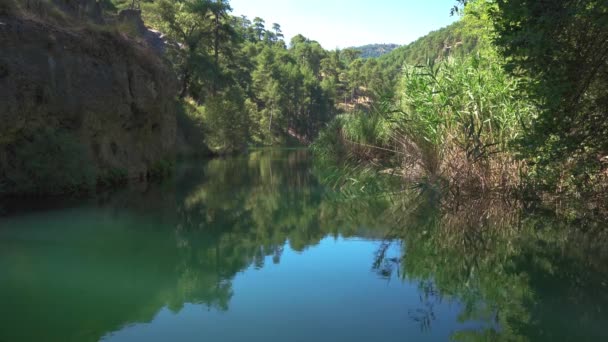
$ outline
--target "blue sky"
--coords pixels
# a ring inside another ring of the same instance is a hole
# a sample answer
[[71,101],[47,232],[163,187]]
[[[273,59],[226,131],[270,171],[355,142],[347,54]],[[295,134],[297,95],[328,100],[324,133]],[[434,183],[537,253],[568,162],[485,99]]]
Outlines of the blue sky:
[[386,43],[407,44],[432,31],[448,25],[458,18],[450,16],[450,8],[457,2],[454,0],[230,0],[234,15],[245,15],[251,19],[257,16],[264,19],[268,29],[276,22],[280,24],[287,40],[299,33],[311,39],[319,41],[326,49],[342,48],[373,43]]

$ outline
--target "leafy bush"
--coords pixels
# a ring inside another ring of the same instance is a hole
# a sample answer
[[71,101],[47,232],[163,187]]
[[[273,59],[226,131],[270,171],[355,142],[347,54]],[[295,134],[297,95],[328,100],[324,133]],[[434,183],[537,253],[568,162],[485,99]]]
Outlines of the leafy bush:
[[181,153],[200,155],[206,155],[210,154],[209,148],[206,144],[206,139],[207,129],[204,122],[204,107],[198,105],[195,101],[190,98],[186,98],[178,102],[176,118],[179,134],[183,137],[184,141],[183,142],[188,146],[179,146]]
[[345,155],[345,148],[340,138],[341,130],[343,125],[344,115],[339,115],[329,122],[325,128],[321,130],[317,138],[311,146],[311,149],[317,160],[334,162],[332,161],[338,161]]
[[128,180],[128,173],[126,169],[120,168],[112,168],[98,178],[97,183],[102,186],[110,187],[127,184]]
[[96,176],[90,157],[85,148],[72,133],[65,131],[47,128],[38,132],[29,140],[25,140],[15,146],[15,165],[7,171],[6,189],[8,193],[23,195],[54,195],[87,192],[94,188]]
[[377,113],[358,112],[348,115],[344,115],[342,131],[345,138],[354,143],[365,145],[387,145],[390,141],[389,134],[390,125],[382,116]]
[[249,139],[249,120],[245,106],[243,92],[239,89],[235,87],[230,89],[225,93],[220,94],[208,100],[204,108],[204,122],[207,129],[206,143],[213,150],[222,153],[230,153],[239,151],[244,149]]
[[391,134],[389,122],[377,113],[358,112],[358,113],[339,115],[320,131],[319,135],[311,147],[318,165],[324,165],[329,169],[337,168],[340,172],[331,172],[344,176],[352,172],[345,172],[344,168],[352,168],[355,174],[360,175],[366,173],[370,175],[377,174],[378,167],[389,168],[393,166],[398,153],[392,144]]
[[168,159],[161,159],[152,165],[149,170],[149,175],[151,179],[162,179],[167,177],[173,174],[175,164],[172,160]]
[[526,80],[522,88],[537,101],[542,109],[522,141],[520,151],[529,159],[534,170],[532,179],[535,185],[551,192],[596,195],[596,189],[603,189],[602,183],[608,167],[604,161],[608,153],[608,90],[608,24],[605,1],[552,1],[546,2],[513,0],[497,2],[497,8],[492,14],[497,34],[496,45],[508,62],[507,69],[511,74]]

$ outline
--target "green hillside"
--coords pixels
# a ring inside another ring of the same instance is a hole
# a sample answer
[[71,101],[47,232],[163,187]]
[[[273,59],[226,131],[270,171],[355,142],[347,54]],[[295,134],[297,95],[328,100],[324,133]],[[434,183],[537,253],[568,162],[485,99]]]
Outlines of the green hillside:
[[459,21],[448,26],[432,32],[405,46],[401,46],[386,54],[379,57],[378,60],[381,72],[387,77],[390,82],[394,84],[397,79],[401,69],[405,65],[419,65],[424,64],[429,60],[433,61],[450,56],[461,57],[475,52],[478,48],[478,37],[466,33],[463,22]]
[[376,58],[387,54],[393,51],[400,46],[397,44],[370,44],[362,46],[349,48],[352,49],[361,51],[360,58]]
[[477,49],[477,37],[466,34],[463,29],[464,23],[460,21],[444,28],[431,32],[408,45],[402,46],[381,57],[384,63],[401,65],[406,64],[414,65],[425,63],[427,59],[434,60],[441,57],[454,56],[463,56],[469,54]]

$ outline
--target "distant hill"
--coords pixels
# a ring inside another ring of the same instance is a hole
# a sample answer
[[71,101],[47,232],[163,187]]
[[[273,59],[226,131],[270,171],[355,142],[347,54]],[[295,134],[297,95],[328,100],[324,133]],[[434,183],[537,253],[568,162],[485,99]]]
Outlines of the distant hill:
[[389,53],[400,46],[396,44],[369,44],[362,46],[356,47],[352,47],[352,49],[358,50],[362,52],[360,58],[376,58]]
[[405,64],[413,65],[424,64],[428,59],[433,60],[443,57],[451,56],[460,57],[473,53],[477,50],[478,38],[465,33],[463,29],[463,23],[459,21],[448,26],[432,32],[405,46],[401,46],[384,55],[380,58],[383,62],[392,65],[401,66]]
[[460,57],[475,53],[478,48],[478,37],[467,34],[463,27],[464,25],[460,20],[448,26],[432,32],[405,46],[400,46],[390,52],[379,57],[378,60],[388,80],[393,83],[397,81],[404,65],[418,65],[425,64],[427,60],[435,60],[449,56]]

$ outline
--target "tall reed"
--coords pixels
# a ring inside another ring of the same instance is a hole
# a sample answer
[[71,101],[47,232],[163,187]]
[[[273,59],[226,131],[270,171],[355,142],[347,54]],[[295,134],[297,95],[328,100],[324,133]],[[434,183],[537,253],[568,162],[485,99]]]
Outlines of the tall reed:
[[536,114],[536,108],[517,92],[517,80],[509,76],[503,71],[499,58],[490,51],[484,54],[461,59],[449,59],[436,63],[430,62],[422,66],[408,66],[404,68],[402,80],[398,87],[397,98],[387,103],[377,104],[373,113],[356,113],[340,115],[328,128],[314,145],[314,150],[321,155],[339,157],[347,156],[382,167],[399,168],[400,173],[414,183],[438,186],[449,189],[452,194],[490,190],[512,190],[519,186],[524,164],[517,159],[510,145],[522,133]]
[[390,136],[400,147],[404,169],[409,170],[412,176],[427,178],[430,182],[445,181],[456,191],[469,189],[510,188],[518,184],[522,165],[514,157],[509,145],[522,131],[528,122],[535,114],[535,108],[517,94],[517,80],[506,75],[497,59],[492,57],[475,56],[464,59],[449,59],[436,64],[431,62],[423,66],[406,66],[399,90],[399,98],[394,110],[388,112],[384,118],[391,123]]

